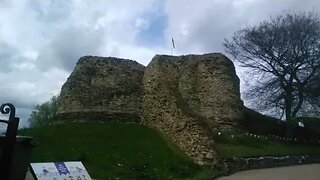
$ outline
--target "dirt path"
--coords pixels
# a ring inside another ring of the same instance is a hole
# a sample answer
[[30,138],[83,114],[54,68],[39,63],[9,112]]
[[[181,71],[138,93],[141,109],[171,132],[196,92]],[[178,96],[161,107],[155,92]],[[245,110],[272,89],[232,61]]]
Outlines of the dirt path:
[[265,169],[249,170],[235,173],[235,174],[229,176],[218,178],[218,180],[320,180],[320,164],[311,164],[309,165],[304,165],[285,167],[271,168]]

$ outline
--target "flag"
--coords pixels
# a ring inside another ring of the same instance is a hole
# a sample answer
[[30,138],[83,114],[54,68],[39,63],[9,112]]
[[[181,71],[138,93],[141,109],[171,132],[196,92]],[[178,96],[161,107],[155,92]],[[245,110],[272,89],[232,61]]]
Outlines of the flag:
[[298,122],[298,126],[300,127],[304,127],[304,123],[302,122]]
[[173,37],[172,39],[172,45],[174,49],[175,47],[175,45]]

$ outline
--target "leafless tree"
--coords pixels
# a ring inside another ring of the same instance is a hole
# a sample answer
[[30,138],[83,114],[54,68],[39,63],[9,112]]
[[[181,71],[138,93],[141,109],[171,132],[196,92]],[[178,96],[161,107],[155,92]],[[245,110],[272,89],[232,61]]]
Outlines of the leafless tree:
[[253,77],[258,77],[250,90],[250,96],[256,100],[257,106],[277,110],[286,116],[287,121],[298,115],[302,108],[315,107],[320,107],[320,22],[318,13],[313,12],[292,13],[288,13],[275,17],[271,17],[270,20],[261,22],[258,26],[247,27],[234,33],[231,40],[226,39],[224,43],[227,53],[231,54],[240,65],[251,70],[254,75]]

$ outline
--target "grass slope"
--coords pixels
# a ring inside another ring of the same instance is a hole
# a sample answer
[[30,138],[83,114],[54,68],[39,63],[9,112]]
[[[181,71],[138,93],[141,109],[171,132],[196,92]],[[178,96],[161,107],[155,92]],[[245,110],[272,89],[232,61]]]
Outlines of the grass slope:
[[39,143],[33,152],[32,162],[72,161],[82,161],[86,167],[91,176],[98,179],[180,179],[193,178],[198,179],[202,176],[209,176],[214,175],[213,171],[199,166],[195,164],[170,143],[153,130],[143,126],[135,124],[85,123],[78,123],[76,124],[66,124],[53,127],[34,129],[26,129],[20,130],[19,135],[24,135],[31,136]]
[[[189,159],[169,141],[154,130],[141,125],[135,124],[99,123],[75,123],[71,124],[65,124],[52,127],[35,129],[24,129],[19,131],[19,135],[24,135],[31,136],[39,143],[33,152],[32,162],[82,161],[93,178],[100,179],[208,179],[216,175],[218,171],[207,168],[198,166]],[[264,155],[312,154],[316,154],[320,155],[320,146],[301,144],[292,144],[274,140],[259,139],[248,136],[236,136],[232,138],[230,135],[223,135],[215,136],[216,150],[220,158],[239,157],[246,157]]]

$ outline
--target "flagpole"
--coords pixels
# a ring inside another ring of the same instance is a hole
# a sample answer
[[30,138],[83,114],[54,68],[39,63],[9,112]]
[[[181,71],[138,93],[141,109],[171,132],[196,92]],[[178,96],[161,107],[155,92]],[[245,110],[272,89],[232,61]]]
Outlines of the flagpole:
[[173,48],[174,50],[175,48],[175,43],[173,38],[172,36],[172,40],[171,38],[172,42],[171,55],[172,55]]

